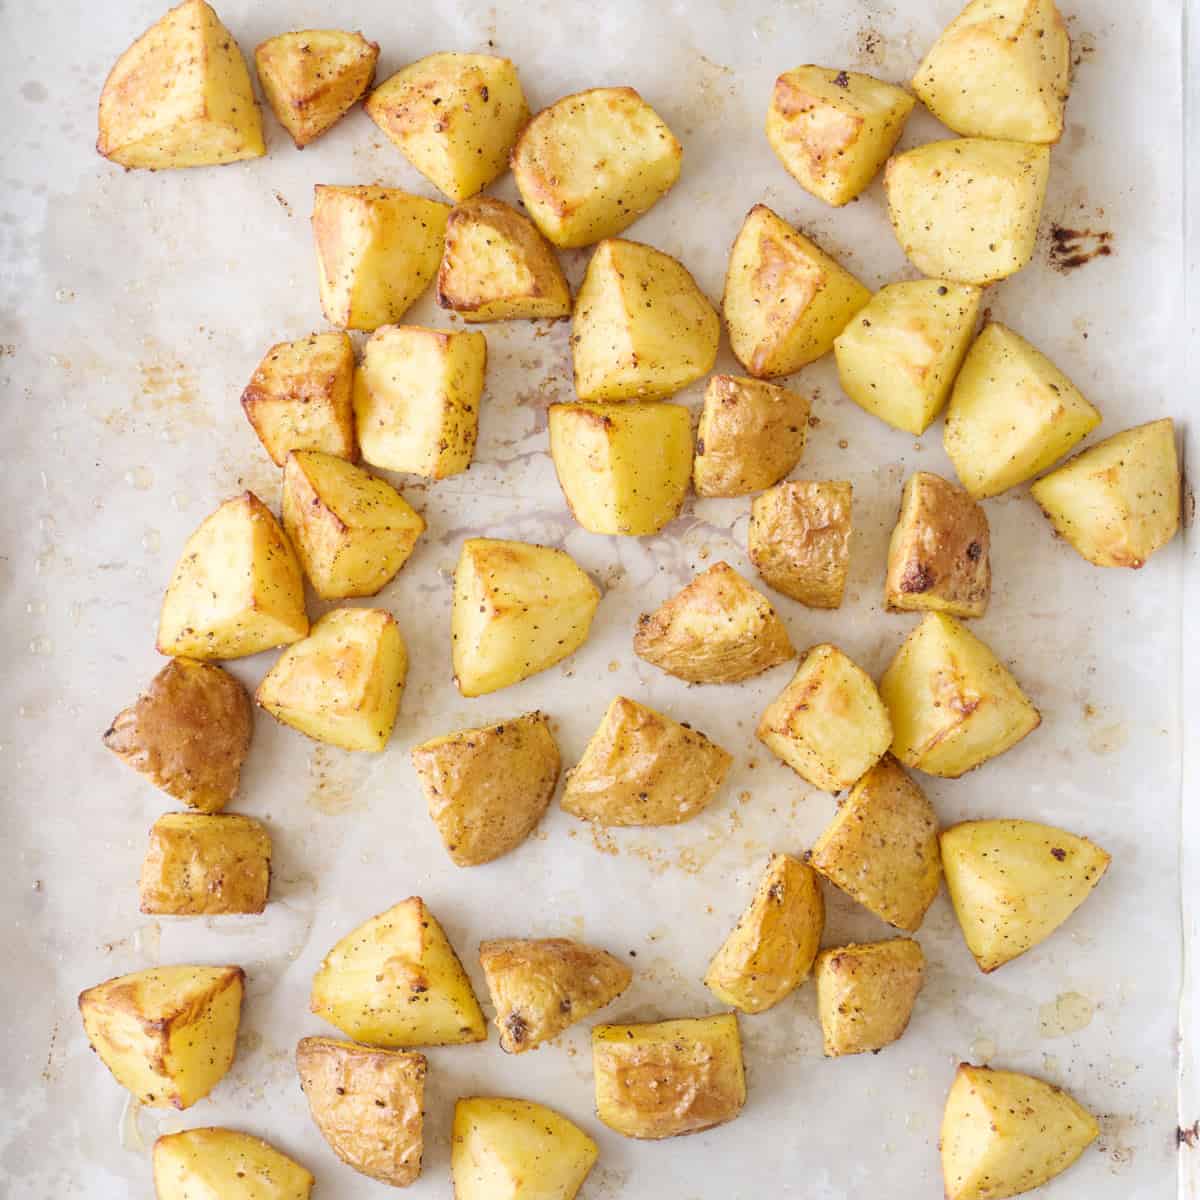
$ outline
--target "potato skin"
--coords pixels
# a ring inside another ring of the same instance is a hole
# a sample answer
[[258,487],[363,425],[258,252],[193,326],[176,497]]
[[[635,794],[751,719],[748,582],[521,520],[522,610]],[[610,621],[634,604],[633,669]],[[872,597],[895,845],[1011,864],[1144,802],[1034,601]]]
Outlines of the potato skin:
[[854,944],[826,949],[817,958],[815,974],[818,1009],[822,1028],[824,1055],[833,1057],[879,1050],[897,1040],[906,1029],[924,977],[924,956],[918,943],[905,937],[867,944]]
[[753,500],[748,537],[748,555],[763,579],[776,590],[812,608],[840,608],[843,599],[849,563],[849,546],[852,528],[852,484],[846,481],[788,481],[768,490]]
[[210,1127],[188,1129],[158,1137],[153,1148],[153,1178],[157,1200],[229,1200],[236,1195],[241,1200],[309,1200],[315,1179],[308,1170],[262,1139],[228,1128]]

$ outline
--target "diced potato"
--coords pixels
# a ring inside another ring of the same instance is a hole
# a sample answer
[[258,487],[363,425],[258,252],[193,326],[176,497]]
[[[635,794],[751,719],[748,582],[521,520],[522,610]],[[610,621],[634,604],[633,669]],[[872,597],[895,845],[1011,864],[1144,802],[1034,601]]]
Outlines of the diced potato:
[[711,377],[707,386],[697,435],[693,477],[697,495],[709,497],[733,497],[760,491],[777,483],[797,465],[804,451],[810,411],[809,399],[794,391],[764,381],[719,374]]
[[942,876],[936,812],[924,794],[889,753],[863,775],[840,805],[832,821],[813,846],[808,859],[815,870],[880,919],[909,933],[917,930],[937,894]]
[[178,657],[160,671],[134,704],[118,713],[103,736],[104,746],[172,797],[201,812],[217,812],[236,796],[252,733],[252,709],[248,693],[237,679],[216,665]]
[[676,825],[697,815],[713,801],[732,763],[731,755],[700,733],[624,696],[613,700],[578,764],[568,773],[560,805],[573,815],[607,826]]
[[1106,872],[1111,856],[1089,840],[1046,825],[1024,820],[979,820],[958,824],[941,833],[941,850],[948,890],[966,941],[981,970],[988,973],[1047,939],[1084,901]]
[[310,1009],[356,1041],[389,1049],[486,1041],[487,1027],[469,980],[443,930],[420,898],[413,896],[365,922],[339,941],[324,959],[313,980]]
[[581,247],[619,234],[664,196],[679,177],[683,147],[658,115],[632,87],[596,88],[564,97],[535,115],[516,141],[511,160],[514,179],[526,209],[544,236],[557,247]]
[[122,54],[106,79],[100,98],[98,153],[127,168],[161,169],[225,164],[266,154],[260,111],[255,100],[247,66],[232,35],[205,0],[185,0],[160,19]]
[[560,772],[560,755],[544,713],[535,712],[496,725],[460,731],[425,742],[411,749],[411,757],[432,818],[455,865],[466,867],[490,862],[518,847],[532,831],[551,801]]
[[692,467],[692,442],[690,414],[683,406],[660,402],[601,404],[554,404],[549,407],[550,452],[565,498],[577,522],[591,533],[644,537],[656,533],[678,515],[686,495]]
[[1141,568],[1153,553],[1172,540],[1179,528],[1181,516],[1181,483],[1173,420],[1162,419],[1124,431],[1088,449],[1032,485],[1032,494],[1058,534],[1094,565]]
[[298,341],[275,344],[266,354],[241,397],[242,409],[274,463],[282,468],[291,450],[317,450],[353,461],[358,457],[352,399],[355,364],[353,346],[346,332],[314,334]]
[[166,590],[161,610],[156,648],[163,654],[206,660],[243,657],[303,639],[309,630],[300,565],[288,540],[271,511],[250,491],[223,503],[189,537]]
[[506,540],[476,538],[465,540],[455,574],[451,623],[453,668],[460,693],[473,698],[518,682],[553,665],[572,654],[586,641],[601,593],[589,576],[563,550]]
[[935,776],[955,778],[1011,748],[1040,725],[1040,714],[990,648],[950,616],[930,612],[909,635],[880,680],[879,691],[888,710],[894,732],[891,752],[905,765]]
[[475,195],[506,171],[510,151],[530,115],[515,65],[508,59],[487,54],[434,53],[395,73],[371,94],[364,107],[371,118],[420,173],[455,202]]
[[849,563],[849,548],[852,525],[852,484],[847,481],[793,481],[781,483],[755,498],[752,504],[748,536],[748,555],[761,576],[772,588],[812,608],[838,608],[842,604]]
[[260,44],[255,50],[255,61],[264,96],[298,148],[304,148],[334,125],[364,96],[372,82],[380,47],[357,32],[338,30],[306,30],[281,34]]
[[980,288],[930,278],[890,284],[879,290],[833,342],[842,389],[863,409],[896,428],[920,436],[944,407],[973,335],[981,301]]
[[788,172],[809,192],[833,206],[842,206],[860,194],[880,170],[898,140],[915,102],[905,90],[864,74],[806,64],[777,77],[766,119],[766,138]]
[[1004,279],[1022,269],[1032,259],[1049,173],[1049,148],[1012,141],[964,138],[927,143],[889,159],[884,176],[890,219],[901,248],[918,270],[930,277],[981,286]]
[[884,597],[889,611],[940,611],[961,619],[984,615],[990,598],[990,530],[984,509],[965,490],[930,472],[916,472],[904,483],[900,512],[889,545]]
[[309,1200],[315,1179],[308,1170],[263,1140],[242,1132],[220,1127],[188,1129],[158,1137],[153,1147],[153,1177],[157,1200],[271,1200]]
[[1061,1089],[1029,1075],[960,1063],[946,1102],[940,1141],[946,1200],[1003,1200],[1038,1187],[1066,1170],[1099,1135],[1099,1127],[1092,1115]]
[[419,1053],[372,1048],[324,1037],[305,1037],[296,1046],[296,1066],[314,1122],[339,1159],[363,1175],[395,1187],[409,1186],[420,1176],[423,1150],[423,1105],[427,1060]]
[[709,1017],[677,1019],[645,1024],[594,1026],[592,1040],[597,1115],[604,1124],[625,1136],[642,1139],[659,1139],[694,1132],[733,1120],[745,1105],[746,1091],[740,1036],[736,1014],[729,1013]]
[[261,913],[266,905],[271,875],[271,840],[268,831],[259,821],[241,815],[210,815],[194,813],[166,813],[153,824],[140,878],[140,910],[146,914],[182,916]]
[[723,560],[694,578],[682,591],[662,604],[653,614],[641,614],[633,641],[635,654],[670,674],[693,683],[737,683],[794,658],[796,653],[785,627],[768,600]]
[[92,1047],[117,1080],[145,1106],[186,1109],[209,1094],[228,1071],[234,1059],[244,986],[244,972],[239,966],[184,966],[157,967],[118,977],[83,991],[78,1001],[85,1032]]
[[354,409],[363,457],[370,465],[438,480],[467,470],[472,462],[478,431],[479,407],[483,392],[487,358],[487,341],[481,332],[443,330],[414,326],[388,326],[378,329],[366,343],[354,390]]
[[791,374],[830,351],[836,338],[870,298],[870,291],[822,250],[763,204],[751,208],[732,247],[725,284],[723,307],[733,353],[750,375],[761,378]]
[[833,793],[846,788],[863,776],[886,753],[893,734],[887,711],[871,678],[834,645],[820,644],[807,651],[792,681],[763,713],[756,733],[760,740],[811,785]]
[[717,354],[720,326],[717,314],[686,268],[672,257],[648,245],[612,237],[596,246],[574,305],[571,340],[576,394],[584,402],[666,398],[711,371]]
[[496,1014],[494,1022],[500,1034],[501,1048],[514,1054],[532,1050],[610,1003],[630,986],[632,971],[623,963],[604,950],[565,938],[501,939],[482,942],[479,954]]
[[437,304],[460,314],[466,322],[566,317],[571,313],[571,294],[561,267],[552,250],[530,220],[505,203],[491,196],[478,196],[456,205],[448,219],[437,287]]
[[599,1154],[595,1142],[571,1122],[553,1110],[531,1101],[502,1098],[469,1097],[458,1100],[455,1106],[451,1150],[451,1169],[455,1200],[574,1200]]
[[440,262],[449,206],[398,190],[384,187],[316,185],[312,218],[322,309],[332,325],[368,331],[399,320],[433,281]]
[[1057,142],[1063,133],[1064,109],[1070,88],[1071,52],[1068,32],[1053,0],[972,0],[941,34],[918,68],[911,84],[924,104],[944,124],[958,134],[1039,143]]
[[809,866],[785,854],[774,853],[750,903],[710,963],[703,982],[721,1002],[750,1013],[764,1012],[788,995],[808,977],[819,948],[826,915],[818,877]]
[[897,1040],[907,1028],[916,998],[923,984],[924,956],[918,943],[905,937],[881,942],[847,945],[823,950],[816,960],[815,977],[818,1009],[825,1057],[833,1057],[879,1050]]

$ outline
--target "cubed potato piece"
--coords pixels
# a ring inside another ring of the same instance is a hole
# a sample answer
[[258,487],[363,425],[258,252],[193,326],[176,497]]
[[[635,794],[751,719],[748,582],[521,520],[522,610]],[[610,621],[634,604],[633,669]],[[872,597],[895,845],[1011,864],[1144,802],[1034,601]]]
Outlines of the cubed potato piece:
[[916,932],[940,888],[941,872],[937,815],[925,795],[888,753],[858,780],[810,852],[809,861],[815,870],[880,919],[907,932]]
[[822,1029],[823,1053],[829,1057],[877,1051],[897,1040],[907,1028],[916,998],[923,984],[924,956],[918,943],[905,937],[875,943],[846,945],[825,950],[817,957],[815,972],[818,1013]]
[[393,577],[409,558],[426,525],[423,519],[391,485],[343,459],[317,451],[293,451],[284,470],[282,510],[283,524],[315,593],[324,600],[376,595]]
[[871,292],[827,254],[763,204],[751,208],[732,247],[725,284],[723,307],[733,353],[750,375],[761,378],[788,375],[829,352],[839,334],[870,298]]
[[589,576],[563,550],[500,539],[472,538],[464,542],[455,575],[451,622],[453,668],[460,692],[467,698],[482,695],[521,681],[567,658],[586,641],[601,593]]
[[959,618],[982,617],[990,600],[990,532],[985,510],[965,490],[930,472],[915,472],[904,484],[899,517],[890,539],[885,587],[885,603],[891,611],[940,611]]
[[511,155],[512,174],[526,209],[544,236],[557,247],[581,247],[619,234],[667,193],[679,176],[683,148],[669,128],[632,87],[595,88],[561,98],[532,118],[519,137]]
[[735,497],[762,490],[779,482],[798,464],[804,451],[811,405],[809,399],[795,391],[764,381],[719,374],[711,377],[707,386],[697,436],[693,475],[696,494],[707,497]]
[[249,491],[225,502],[190,535],[163,597],[156,647],[162,654],[205,660],[243,657],[301,640],[309,631],[301,569],[292,547],[275,517],[255,494]]
[[281,34],[262,43],[255,49],[255,62],[263,93],[274,113],[299,148],[304,148],[334,125],[365,95],[373,79],[380,47],[358,33],[339,30],[306,30]]
[[120,57],[108,76],[100,96],[98,153],[127,168],[163,169],[224,164],[265,155],[261,116],[244,59],[232,35],[205,0],[184,0],[142,35]]
[[1156,550],[1170,542],[1179,528],[1181,516],[1181,483],[1173,420],[1161,419],[1115,435],[1083,452],[1032,485],[1031,492],[1056,531],[1088,561],[1099,566],[1140,568]]
[[998,322],[986,325],[970,349],[955,384],[945,416],[944,447],[964,487],[976,500],[997,495],[1035,476],[1065,455],[1101,422],[1101,416],[1062,372],[1024,339]]
[[554,252],[530,220],[505,203],[491,196],[478,196],[456,205],[449,215],[437,285],[437,301],[440,306],[458,313],[467,323],[523,319],[553,319],[568,316],[572,310],[570,290]]
[[574,305],[571,341],[576,394],[583,401],[610,401],[667,398],[710,371],[716,359],[720,327],[717,314],[686,268],[674,258],[648,245],[612,237],[596,246]]
[[486,1041],[487,1027],[469,980],[445,933],[420,897],[412,897],[371,918],[340,940],[323,960],[312,982],[311,1011],[329,1022],[356,1041],[389,1049]]
[[84,991],[77,1000],[88,1041],[118,1082],[145,1106],[185,1109],[207,1096],[226,1074],[234,1060],[244,987],[244,972],[239,966],[160,966],[115,978]]
[[462,868],[490,862],[521,845],[535,827],[552,799],[560,772],[560,756],[545,713],[535,712],[502,723],[456,732],[415,746],[410,754],[432,818],[454,863]]
[[267,901],[271,874],[271,838],[266,828],[258,821],[246,816],[187,813],[166,813],[153,824],[140,878],[140,911],[147,914],[181,916],[262,913]]
[[619,697],[612,702],[578,764],[568,773],[561,801],[562,808],[580,818],[608,826],[671,825],[686,821],[705,809],[715,797],[731,765],[731,755],[700,733],[628,698]]
[[1026,820],[978,820],[958,824],[941,833],[941,850],[948,890],[967,944],[982,971],[990,972],[1045,940],[1079,907],[1103,877],[1111,860],[1109,854],[1087,839],[1053,827]]
[[944,31],[919,65],[911,84],[926,107],[948,128],[963,135],[1041,143],[1056,143],[1063,133],[1064,109],[1070,89],[1071,53],[1068,31],[1053,0],[972,0]]
[[500,939],[481,942],[479,955],[496,1015],[494,1022],[500,1034],[500,1045],[506,1052],[516,1054],[531,1050],[602,1008],[623,993],[633,979],[631,970],[607,951],[565,938]]
[[244,686],[234,677],[216,665],[177,657],[159,672],[134,704],[118,713],[103,736],[103,745],[167,794],[202,813],[218,812],[237,795],[242,765],[250,747],[252,732],[252,706]]
[[654,613],[640,615],[633,642],[635,654],[670,674],[693,683],[737,683],[794,658],[796,653],[785,627],[768,600],[723,560],[694,578],[682,591],[662,604]]
[[930,612],[908,636],[880,680],[879,691],[888,710],[894,732],[891,752],[905,765],[935,776],[956,778],[1011,748],[1040,725],[1040,715],[1007,669],[987,645],[950,616]]
[[315,1179],[308,1170],[263,1140],[242,1132],[220,1127],[188,1129],[159,1137],[153,1147],[153,1178],[157,1200],[270,1200],[309,1200]]
[[291,450],[317,450],[349,460],[358,458],[352,399],[355,366],[353,345],[345,332],[314,334],[301,340],[273,345],[264,357],[241,397],[243,411],[273,462],[283,467]]
[[481,332],[441,330],[415,326],[388,326],[378,329],[366,343],[354,390],[354,407],[363,458],[373,466],[439,480],[467,470],[472,463],[478,431],[479,407],[483,392],[487,358],[487,341]]
[[787,996],[808,977],[819,948],[826,915],[818,877],[809,866],[785,854],[774,853],[750,903],[710,963],[703,982],[721,1002],[751,1014],[765,1011]]
[[946,1101],[940,1143],[946,1200],[1003,1200],[1039,1187],[1067,1169],[1100,1134],[1095,1118],[1062,1089],[1029,1075],[960,1063]]
[[309,636],[283,653],[257,687],[256,702],[279,720],[312,738],[348,750],[383,751],[392,732],[407,674],[407,649],[392,613],[376,608],[342,608],[329,611],[315,623]]
[[662,402],[600,404],[590,403],[554,404],[548,410],[551,455],[566,501],[577,522],[591,533],[646,537],[659,531],[679,514],[686,495],[692,469],[692,440],[690,414],[684,406]]
[[748,535],[748,555],[762,578],[774,589],[812,608],[838,608],[842,604],[849,563],[849,547],[852,528],[852,484],[847,481],[794,481],[781,483],[753,500]]
[[421,1172],[423,1148],[423,1106],[427,1061],[422,1054],[366,1047],[326,1037],[305,1037],[296,1047],[296,1066],[314,1123],[340,1160],[363,1175],[395,1187],[412,1185]]
[[897,142],[916,101],[905,90],[864,74],[807,64],[784,73],[776,79],[766,119],[766,138],[787,171],[809,192],[833,206],[842,206],[858,196],[879,172]]
[[599,1154],[595,1142],[571,1122],[553,1110],[531,1101],[504,1098],[468,1097],[456,1101],[451,1146],[451,1171],[455,1200],[574,1200]]
[[398,190],[384,187],[317,185],[314,190],[313,225],[322,308],[331,325],[368,331],[399,320],[433,281],[440,263],[449,206]]
[[978,138],[961,138],[928,143],[889,159],[884,176],[890,219],[901,248],[918,270],[931,277],[981,286],[1004,279],[1022,269],[1032,259],[1049,173],[1049,151],[1046,146]]
[[811,785],[833,793],[852,786],[885,754],[892,739],[892,725],[873,680],[835,645],[820,644],[807,651],[792,681],[762,714],[757,731],[758,738]]
[[395,73],[371,94],[365,106],[368,115],[417,170],[455,202],[475,195],[505,172],[517,136],[531,115],[513,62],[494,55],[445,52],[428,56]]
[[700,1018],[688,1018],[632,1025],[598,1025],[593,1028],[592,1040],[597,1116],[608,1127],[630,1138],[659,1139],[694,1132],[733,1120],[745,1105],[746,1089],[737,1014],[729,1013]]
[[833,342],[841,386],[861,408],[898,429],[920,436],[944,407],[972,339],[981,301],[980,288],[930,278],[890,284],[879,290]]

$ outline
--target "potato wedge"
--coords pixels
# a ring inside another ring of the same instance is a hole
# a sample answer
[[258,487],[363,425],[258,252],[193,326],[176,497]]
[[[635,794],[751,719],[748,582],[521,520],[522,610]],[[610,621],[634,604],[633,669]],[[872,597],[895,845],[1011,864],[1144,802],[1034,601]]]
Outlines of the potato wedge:
[[808,977],[819,948],[825,919],[824,903],[817,876],[809,866],[785,854],[774,853],[747,909],[709,964],[704,983],[721,1002],[751,1014],[765,1011],[787,996]]
[[209,1094],[228,1071],[234,1059],[244,987],[244,971],[238,966],[215,967],[183,965],[152,968],[108,980],[81,993],[78,1002],[84,1028],[91,1046],[116,1079],[144,1106],[186,1109]]
[[153,1148],[153,1177],[157,1200],[270,1200],[309,1200],[315,1179],[308,1170],[263,1140],[245,1133],[225,1128],[210,1127],[188,1129],[158,1137]]
[[596,88],[564,97],[537,114],[523,129],[511,153],[513,177],[527,211],[544,236],[557,247],[581,247],[621,233],[672,188],[680,173],[682,146],[659,116],[632,87]]
[[900,1038],[909,1024],[914,1003],[922,985],[925,959],[918,943],[905,937],[867,944],[852,944],[823,950],[817,958],[815,972],[818,1012],[822,1029],[823,1049],[826,1058],[879,1050]]

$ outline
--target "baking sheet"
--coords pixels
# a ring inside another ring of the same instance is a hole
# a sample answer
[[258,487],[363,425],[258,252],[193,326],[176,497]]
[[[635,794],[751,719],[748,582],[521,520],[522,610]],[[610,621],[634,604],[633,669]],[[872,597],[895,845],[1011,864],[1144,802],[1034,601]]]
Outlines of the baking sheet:
[[[546,450],[546,405],[571,396],[566,326],[485,326],[491,360],[476,464],[466,476],[404,491],[430,524],[416,556],[380,598],[399,618],[413,666],[391,748],[376,758],[316,746],[260,717],[237,810],[267,820],[276,843],[274,900],[262,918],[149,921],[137,913],[136,881],[147,829],[167,799],[104,752],[98,735],[161,665],[152,645],[162,588],[186,536],[222,499],[248,486],[276,505],[280,482],[238,410],[238,394],[268,344],[322,327],[308,224],[312,184],[379,182],[434,194],[359,111],[301,154],[267,115],[269,158],[219,169],[128,175],[93,154],[95,99],[111,62],[161,12],[158,3],[0,2],[0,169],[0,376],[6,400],[2,570],[4,834],[0,844],[5,1071],[0,1072],[0,1193],[33,1197],[149,1197],[149,1147],[160,1132],[221,1122],[265,1136],[316,1172],[319,1196],[360,1200],[388,1192],[337,1163],[310,1122],[290,1058],[298,1036],[331,1031],[306,1012],[309,980],[324,951],[355,923],[412,893],[427,898],[486,996],[473,950],[484,936],[569,934],[632,956],[636,982],[604,1018],[649,1019],[717,1010],[699,979],[773,849],[802,853],[834,810],[753,739],[756,716],[790,676],[786,667],[736,688],[690,688],[631,657],[634,618],[719,558],[744,571],[748,500],[694,501],[661,536],[634,542],[587,535],[568,518]],[[1176,1187],[1178,1139],[1196,1088],[1177,1112],[1182,752],[1181,666],[1197,644],[1181,621],[1185,573],[1196,598],[1194,548],[1177,542],[1137,574],[1093,570],[1052,538],[1024,488],[991,502],[995,597],[978,630],[1010,664],[1044,713],[1043,728],[1003,758],[960,782],[922,779],[944,822],[989,815],[1039,818],[1090,835],[1114,854],[1110,876],[1062,932],[989,979],[975,971],[942,895],[919,933],[930,971],[908,1034],[879,1056],[823,1061],[811,986],[743,1026],[751,1098],[737,1123],[670,1144],[635,1144],[608,1132],[593,1116],[586,1025],[533,1054],[507,1059],[495,1044],[430,1050],[425,1172],[411,1196],[448,1196],[448,1127],[454,1098],[472,1093],[519,1095],[553,1104],[598,1138],[602,1153],[583,1196],[711,1198],[940,1195],[936,1130],[954,1065],[963,1058],[1032,1071],[1068,1088],[1101,1117],[1103,1137],[1046,1196],[1158,1200]],[[958,0],[579,4],[533,0],[417,6],[226,0],[217,7],[245,51],[280,30],[343,23],[382,43],[380,77],[434,49],[494,49],[517,61],[533,108],[587,85],[633,83],[685,143],[682,181],[630,234],[680,256],[710,295],[719,298],[727,250],[746,209],[761,200],[801,226],[872,286],[912,274],[889,233],[878,183],[846,210],[830,211],[793,184],[768,151],[760,124],[774,74],[809,60],[905,79]],[[1033,338],[1103,410],[1102,434],[1183,409],[1182,144],[1181,14],[1178,2],[1066,3],[1078,63],[1065,138],[1055,153],[1042,240],[1033,266],[987,294],[991,314]],[[712,809],[682,828],[598,834],[554,808],[524,847],[496,864],[464,871],[451,866],[428,819],[405,752],[427,736],[540,707],[552,714],[568,765],[618,692],[698,725],[737,757],[728,785]],[[240,962],[250,975],[237,1063],[213,1097],[181,1115],[133,1108],[87,1048],[74,1005],[80,989],[127,970],[171,961]],[[605,586],[591,641],[565,665],[473,702],[457,696],[449,673],[449,578],[463,537],[478,532],[562,545]],[[773,596],[798,646],[833,638],[869,670],[879,672],[914,621],[881,612],[883,557],[903,478],[917,467],[949,473],[937,426],[917,441],[874,422],[842,396],[828,359],[798,376],[819,417],[798,475],[852,480],[856,527],[846,605],[828,614]],[[1051,264],[1050,224],[1112,235],[1112,252],[1064,273]],[[830,890],[826,943],[887,935],[878,921]],[[915,115],[902,145],[939,136],[931,117]],[[268,669],[268,655],[232,664],[248,685]],[[447,324],[428,296],[406,319]],[[1184,861],[1194,880],[1196,832],[1189,824]],[[565,255],[575,283],[587,254]]]

